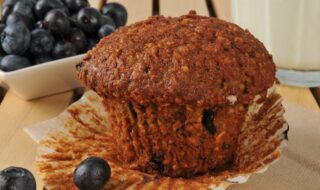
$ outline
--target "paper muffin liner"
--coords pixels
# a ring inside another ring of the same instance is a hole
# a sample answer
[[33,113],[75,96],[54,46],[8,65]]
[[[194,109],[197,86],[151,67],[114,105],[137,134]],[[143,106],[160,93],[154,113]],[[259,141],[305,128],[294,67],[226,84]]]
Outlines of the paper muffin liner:
[[[103,189],[143,189],[147,190],[174,189],[184,189],[189,190],[202,189],[223,190],[232,184],[241,183],[246,182],[251,175],[255,173],[261,173],[265,171],[271,163],[275,162],[280,156],[282,147],[286,145],[288,126],[283,117],[284,110],[282,106],[280,97],[274,93],[274,88],[271,88],[266,95],[266,101],[261,102],[261,95],[256,96],[253,102],[249,106],[245,121],[240,130],[240,139],[244,140],[240,142],[234,165],[227,170],[216,172],[209,172],[203,175],[187,179],[181,178],[174,178],[157,175],[153,175],[134,170],[126,169],[116,164],[109,161],[112,170],[111,178]],[[90,156],[97,156],[109,160],[113,155],[114,150],[117,146],[113,138],[107,118],[107,113],[104,108],[101,98],[94,91],[87,91],[80,100],[69,106],[65,111],[55,118],[33,126],[26,128],[26,132],[39,144],[37,159],[36,163],[39,174],[48,190],[69,189],[67,190],[77,189],[73,182],[72,176],[75,168],[80,162]]]

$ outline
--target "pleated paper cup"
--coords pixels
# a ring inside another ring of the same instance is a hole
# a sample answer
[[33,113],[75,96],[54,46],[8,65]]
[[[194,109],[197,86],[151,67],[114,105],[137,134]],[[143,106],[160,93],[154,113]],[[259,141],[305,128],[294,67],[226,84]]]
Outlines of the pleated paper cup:
[[[281,104],[281,100],[278,95],[274,93],[274,87],[267,94],[269,100],[274,99],[272,104],[262,103],[258,101],[260,97],[259,94],[249,107],[245,120],[242,126],[239,138],[243,138],[243,142],[238,148],[233,166],[226,170],[218,172],[209,172],[200,176],[186,179],[182,178],[174,178],[163,176],[149,174],[134,170],[127,169],[118,164],[112,162],[114,150],[118,147],[111,131],[102,99],[95,92],[91,91],[86,92],[81,99],[70,106],[62,113],[57,117],[39,124],[25,128],[26,132],[39,144],[37,159],[37,169],[47,189],[50,190],[66,189],[70,190],[77,189],[73,182],[72,176],[75,168],[80,162],[90,156],[97,156],[109,161],[112,173],[110,179],[103,189],[160,189],[187,189],[185,190],[205,189],[222,190],[233,184],[243,183],[247,181],[250,176],[256,173],[262,173],[273,163],[280,157],[282,147],[286,145],[288,126],[283,117],[283,108]],[[254,118],[263,111],[265,116],[259,119]]]

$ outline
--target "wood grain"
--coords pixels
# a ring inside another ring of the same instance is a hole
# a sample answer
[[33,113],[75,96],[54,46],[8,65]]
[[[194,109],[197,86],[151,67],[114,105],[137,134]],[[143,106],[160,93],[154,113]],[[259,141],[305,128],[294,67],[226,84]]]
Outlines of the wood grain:
[[208,16],[208,9],[205,0],[160,0],[160,14],[164,15],[165,16],[179,16],[187,14],[190,10],[194,10],[200,15]]
[[[31,101],[25,101],[16,97],[13,93],[9,91],[4,98],[0,108],[0,170],[9,166],[19,166],[27,168],[34,174],[36,174],[34,166],[36,151],[36,143],[23,131],[23,127],[38,122],[54,117],[65,109],[69,105],[74,93],[72,91],[52,96]],[[40,188],[41,186],[41,181],[35,176]]]
[[301,88],[288,86],[282,85],[277,85],[277,89],[278,93],[282,96],[282,98],[287,100],[293,103],[298,104],[304,107],[311,109],[315,111],[320,111],[319,106],[318,106],[316,101],[311,92],[310,89],[306,88]]

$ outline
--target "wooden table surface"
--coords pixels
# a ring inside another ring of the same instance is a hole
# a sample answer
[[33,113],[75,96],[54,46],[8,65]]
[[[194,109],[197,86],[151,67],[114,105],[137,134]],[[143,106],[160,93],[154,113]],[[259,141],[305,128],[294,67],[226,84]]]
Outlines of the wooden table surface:
[[[8,90],[6,93],[1,89],[3,98],[0,104],[0,170],[10,166],[20,166],[30,169],[35,175],[38,185],[38,189],[42,189],[42,183],[36,174],[35,169],[36,144],[31,140],[23,130],[24,127],[38,122],[46,120],[55,116],[64,110],[69,104],[73,102],[76,94],[75,91],[71,91],[38,99],[31,101],[25,101],[20,99]],[[199,15],[209,15],[208,4],[205,0],[161,0],[157,1],[147,0],[112,0],[121,3],[128,9],[128,24],[144,19],[157,12],[167,16],[178,16],[186,13],[191,9],[196,10]],[[306,88],[297,88],[277,85],[277,89],[284,99],[302,106],[316,111],[320,111],[318,106],[310,90]],[[229,2],[224,0],[212,0],[215,10],[216,15],[221,18],[228,20],[230,16]],[[95,0],[91,0],[91,4],[97,7],[101,6],[101,1]],[[159,10],[153,11],[154,7],[152,2],[159,2]]]

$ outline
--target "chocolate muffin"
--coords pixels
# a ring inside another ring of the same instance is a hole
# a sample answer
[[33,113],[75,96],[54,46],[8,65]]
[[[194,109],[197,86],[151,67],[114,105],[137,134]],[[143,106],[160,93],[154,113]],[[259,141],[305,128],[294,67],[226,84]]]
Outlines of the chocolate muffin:
[[89,51],[83,61],[78,67],[78,75],[85,85],[99,94],[103,99],[112,131],[117,142],[115,155],[113,162],[117,163],[126,168],[173,177],[190,177],[203,174],[209,171],[217,171],[243,164],[237,159],[239,154],[239,148],[245,141],[241,135],[243,125],[249,113],[248,108],[257,101],[273,103],[279,99],[278,95],[269,96],[267,92],[275,83],[275,66],[271,56],[261,42],[256,39],[249,31],[241,29],[239,26],[214,18],[199,16],[192,11],[187,15],[175,18],[171,17],[154,16],[144,21],[122,28],[102,39],[96,47]]

